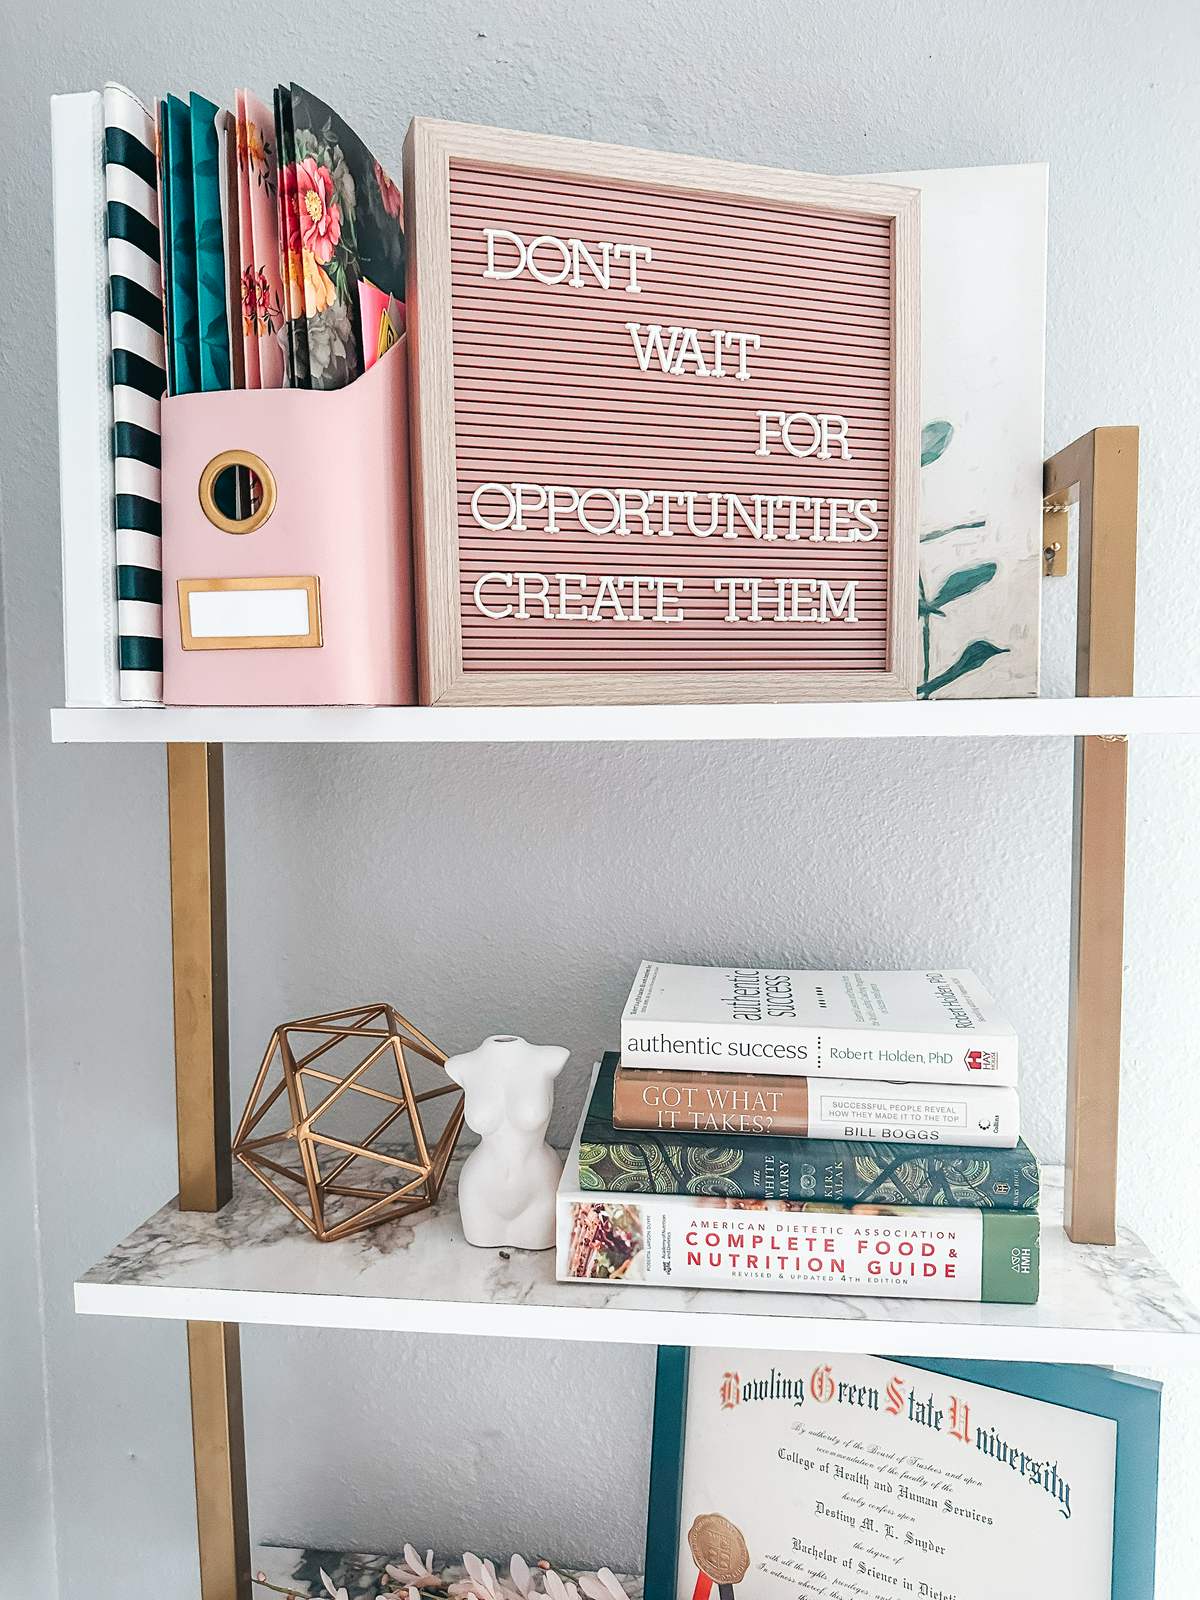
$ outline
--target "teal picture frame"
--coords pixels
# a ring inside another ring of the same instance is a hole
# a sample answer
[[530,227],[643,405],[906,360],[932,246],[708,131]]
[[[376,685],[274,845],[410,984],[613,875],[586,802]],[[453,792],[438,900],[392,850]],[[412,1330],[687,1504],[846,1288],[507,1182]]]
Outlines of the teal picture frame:
[[[1111,1600],[1154,1600],[1161,1398],[1161,1385],[1151,1380],[1086,1366],[959,1360],[931,1360],[884,1357],[914,1367],[1112,1420],[1117,1425]],[[686,1439],[689,1349],[677,1346],[658,1347],[646,1542],[644,1600],[675,1600]]]

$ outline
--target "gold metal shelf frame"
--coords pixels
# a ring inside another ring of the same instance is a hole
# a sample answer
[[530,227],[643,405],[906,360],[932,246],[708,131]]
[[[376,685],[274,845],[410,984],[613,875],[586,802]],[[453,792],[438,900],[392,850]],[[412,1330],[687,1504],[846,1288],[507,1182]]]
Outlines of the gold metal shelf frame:
[[[1075,740],[1072,920],[1066,1157],[1068,1234],[1076,1243],[1114,1244],[1124,906],[1127,743],[1124,738],[1080,737]],[[222,745],[171,744],[167,752],[170,829],[171,903],[180,1205],[189,1210],[217,1211],[232,1193]],[[1127,696],[1132,694],[1139,431],[1134,427],[1104,427],[1085,435],[1044,463],[1044,490],[1048,509],[1078,501],[1078,611],[1076,691],[1079,696]],[[238,1325],[192,1321],[187,1325],[202,1600],[251,1600],[251,1582]]]

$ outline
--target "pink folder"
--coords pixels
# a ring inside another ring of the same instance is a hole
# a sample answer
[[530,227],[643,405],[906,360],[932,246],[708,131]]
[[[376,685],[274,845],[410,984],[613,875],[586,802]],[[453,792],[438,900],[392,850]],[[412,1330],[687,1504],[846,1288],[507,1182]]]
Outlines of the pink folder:
[[[359,379],[340,391],[246,390],[170,397],[162,407],[164,701],[176,705],[401,705],[415,703],[416,687],[407,443],[407,340],[402,340]],[[235,465],[250,467],[262,485],[261,501],[249,519],[233,525],[221,510],[220,476]]]
[[280,339],[283,323],[283,306],[279,248],[277,196],[278,166],[273,115],[268,105],[247,90],[237,90],[237,106],[242,318],[247,388],[279,389],[285,382],[285,355]]

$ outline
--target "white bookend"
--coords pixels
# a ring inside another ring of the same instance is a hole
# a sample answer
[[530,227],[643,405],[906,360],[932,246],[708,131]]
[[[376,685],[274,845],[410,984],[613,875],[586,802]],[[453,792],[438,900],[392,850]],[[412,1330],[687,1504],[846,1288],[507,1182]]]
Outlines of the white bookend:
[[52,97],[51,108],[59,431],[60,518],[62,551],[65,696],[68,706],[113,706],[119,704],[112,441],[111,359],[103,154],[104,128],[101,94],[92,91]]
[[1017,1036],[973,974],[964,971],[860,972],[689,966],[642,962],[620,1023],[622,1059],[625,1066],[771,1074],[919,1083],[1017,1085]]

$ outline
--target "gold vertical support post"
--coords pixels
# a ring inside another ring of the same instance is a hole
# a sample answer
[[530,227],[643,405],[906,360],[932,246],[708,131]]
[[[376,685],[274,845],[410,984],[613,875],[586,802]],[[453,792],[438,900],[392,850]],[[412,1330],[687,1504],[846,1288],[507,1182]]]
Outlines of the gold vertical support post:
[[173,985],[180,1207],[187,1210],[215,1211],[227,1202],[232,1193],[227,983],[223,753],[221,745],[170,744],[167,751],[168,776]]
[[[221,745],[170,744],[167,751],[174,1026],[180,1207],[188,1210],[215,1211],[229,1200],[232,1190],[229,1075],[223,760]],[[189,1322],[187,1326],[201,1600],[250,1600],[251,1582],[238,1326],[234,1324]]]
[[[1128,746],[1125,737],[1091,736],[1075,740],[1071,950],[1066,1161],[1066,1231],[1075,1243],[1115,1244],[1122,1003],[1126,811]],[[1044,494],[1050,507],[1078,500],[1078,611],[1076,657],[1076,695],[1128,697],[1133,691],[1138,475],[1138,430],[1134,427],[1104,427],[1082,437],[1044,463]]]
[[201,1600],[249,1600],[252,1593],[238,1325],[210,1322],[187,1323]]

